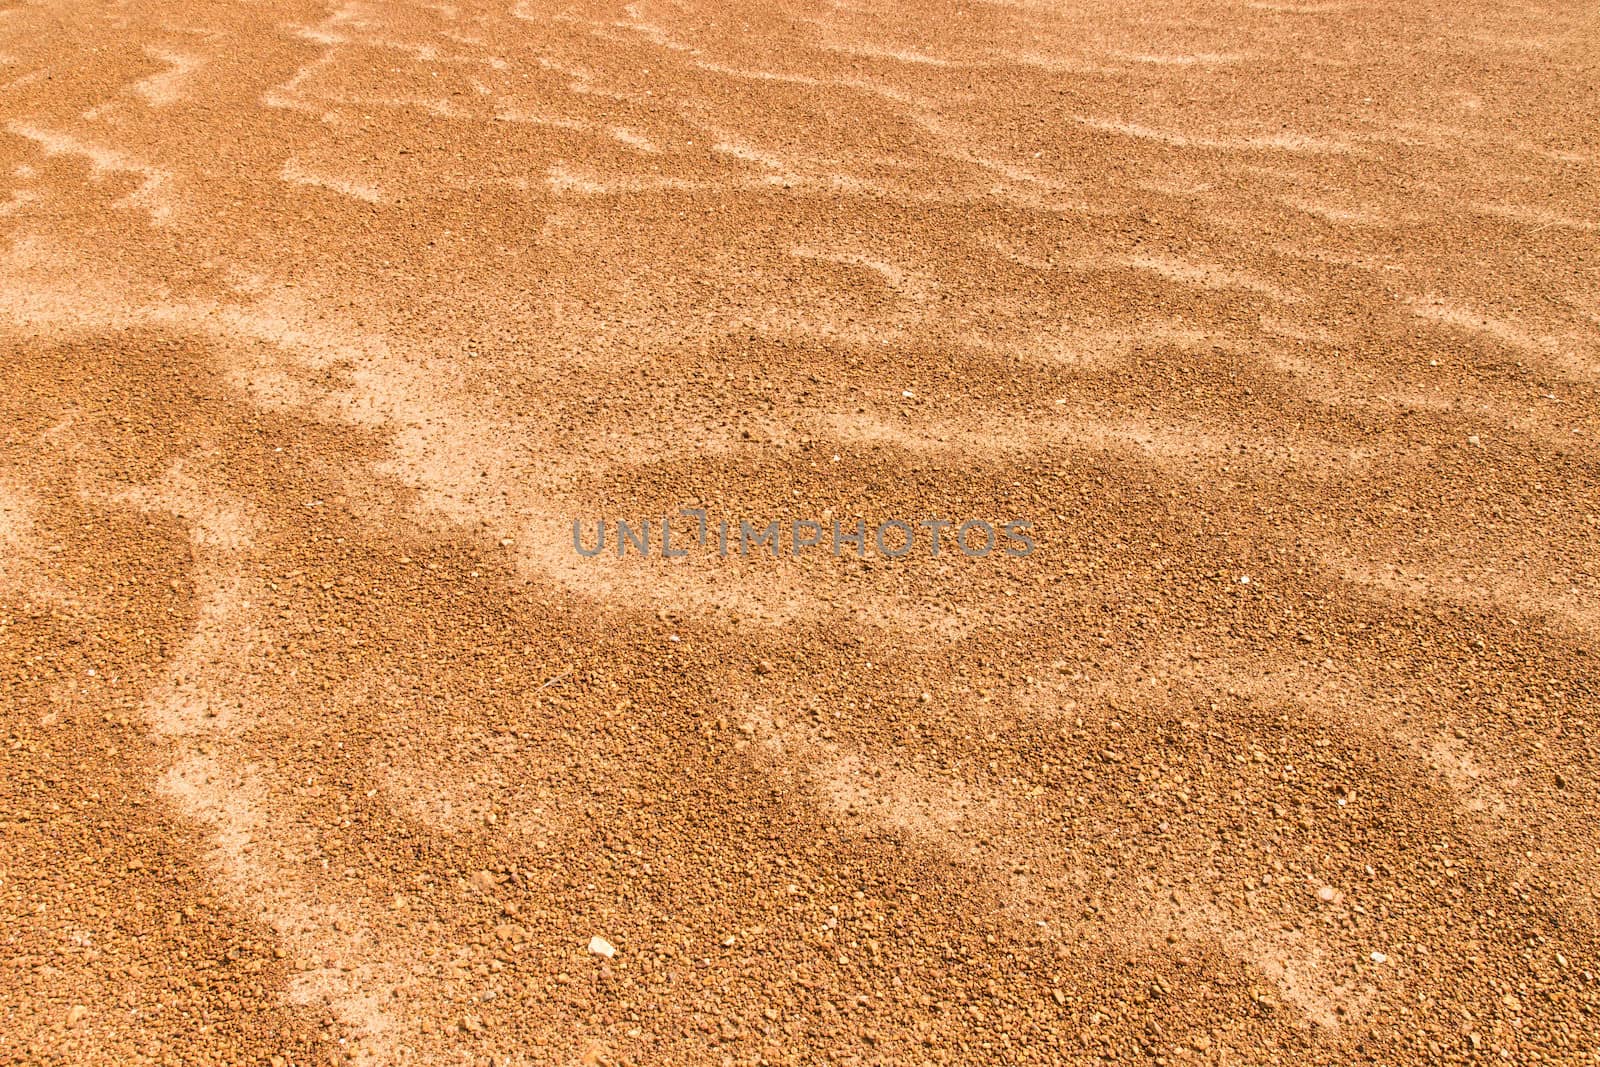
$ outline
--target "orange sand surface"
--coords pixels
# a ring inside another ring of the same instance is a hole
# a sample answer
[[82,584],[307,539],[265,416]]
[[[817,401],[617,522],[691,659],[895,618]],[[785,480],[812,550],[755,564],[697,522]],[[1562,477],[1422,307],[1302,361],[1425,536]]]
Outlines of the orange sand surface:
[[[1600,1043],[1600,528],[1600,16],[1593,3],[1224,0],[931,2],[7,0],[0,8],[0,1063],[662,1065],[1594,1063]],[[1030,522],[1031,554],[879,550],[720,553],[696,542],[683,559],[575,552],[571,523],[658,522],[686,507],[728,523]]]

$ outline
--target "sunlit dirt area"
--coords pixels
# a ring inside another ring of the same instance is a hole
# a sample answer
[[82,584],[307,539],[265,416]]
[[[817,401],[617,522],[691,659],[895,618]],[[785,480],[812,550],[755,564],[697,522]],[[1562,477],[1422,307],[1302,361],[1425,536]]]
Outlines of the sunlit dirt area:
[[0,7],[0,1063],[26,1064],[700,1065],[1594,1063],[1600,1043],[1600,393],[1600,15],[1591,3],[1218,0],[930,2],[7,0]]

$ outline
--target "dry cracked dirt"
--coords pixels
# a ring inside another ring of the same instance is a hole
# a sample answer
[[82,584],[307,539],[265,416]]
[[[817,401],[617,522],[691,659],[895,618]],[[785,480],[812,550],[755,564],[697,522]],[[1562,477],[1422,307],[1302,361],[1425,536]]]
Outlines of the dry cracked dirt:
[[[1600,13],[1591,2],[1300,0],[928,0],[572,0],[6,0],[0,7],[0,1063],[690,1065],[1592,1063],[1600,1057],[1600,606]],[[713,534],[678,558],[591,550],[596,524],[659,522],[698,508]],[[1026,522],[1033,552],[931,550],[930,520]],[[786,550],[718,551],[716,529],[779,522]],[[793,548],[794,522],[867,528],[864,546]],[[869,532],[898,519],[919,538],[904,555]]]

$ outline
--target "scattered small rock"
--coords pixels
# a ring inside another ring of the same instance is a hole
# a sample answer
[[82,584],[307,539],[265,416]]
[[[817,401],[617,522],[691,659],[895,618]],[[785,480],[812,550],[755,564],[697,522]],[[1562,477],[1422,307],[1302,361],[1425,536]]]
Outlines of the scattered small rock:
[[611,943],[602,937],[594,935],[588,944],[588,951],[592,954],[610,959],[615,957],[617,950]]

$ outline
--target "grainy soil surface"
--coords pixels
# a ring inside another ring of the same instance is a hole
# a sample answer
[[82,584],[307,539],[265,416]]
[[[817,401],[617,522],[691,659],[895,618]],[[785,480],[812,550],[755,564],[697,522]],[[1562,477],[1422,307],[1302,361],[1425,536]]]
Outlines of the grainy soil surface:
[[[1595,1063],[1600,1034],[1600,11],[1581,2],[692,0],[6,1],[0,5],[0,1062],[24,1064],[1250,1064]],[[719,522],[911,523],[915,551],[716,551]],[[703,508],[712,536],[678,559],[575,552],[571,525],[652,521]],[[931,519],[1031,522],[1031,554],[930,552]]]

